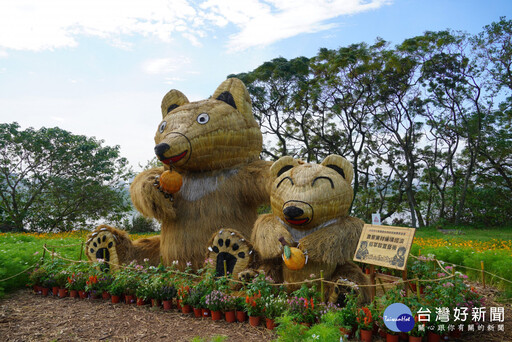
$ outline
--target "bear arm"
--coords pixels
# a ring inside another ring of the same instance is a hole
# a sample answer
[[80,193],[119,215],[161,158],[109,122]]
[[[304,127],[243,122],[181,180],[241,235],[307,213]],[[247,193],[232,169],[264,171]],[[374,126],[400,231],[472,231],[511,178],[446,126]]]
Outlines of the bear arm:
[[293,241],[290,234],[277,219],[276,217],[271,214],[260,215],[260,216],[256,221],[254,225],[253,231],[251,236],[251,240],[255,249],[263,263],[271,259],[281,258],[283,247],[279,240],[280,237],[284,237],[289,242]]
[[160,221],[164,219],[169,220],[173,220],[176,216],[175,210],[172,202],[163,195],[154,185],[155,177],[160,175],[165,171],[164,166],[143,171],[136,176],[130,187],[130,193],[132,201],[136,209],[146,217],[150,217],[155,218]]
[[343,217],[333,224],[323,228],[303,238],[299,242],[300,250],[307,251],[308,257],[312,260],[323,262],[330,264],[339,265],[352,260],[364,223],[359,219],[351,217]]
[[272,162],[260,160],[257,160],[241,168],[240,171],[239,176],[242,181],[241,194],[240,198],[245,199],[246,203],[256,206],[264,204],[269,204],[270,200],[270,192],[273,181],[272,177],[270,175],[270,167]]

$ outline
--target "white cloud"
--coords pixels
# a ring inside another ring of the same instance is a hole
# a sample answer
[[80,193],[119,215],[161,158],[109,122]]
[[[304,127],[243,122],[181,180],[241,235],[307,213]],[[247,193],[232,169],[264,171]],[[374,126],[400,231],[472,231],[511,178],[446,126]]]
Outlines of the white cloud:
[[8,53],[6,51],[2,50],[0,50],[0,58],[6,58],[8,57]]
[[179,34],[196,46],[201,46],[201,41],[208,33],[218,28],[236,29],[229,39],[228,46],[231,50],[239,50],[254,46],[271,44],[277,41],[303,33],[316,32],[329,29],[335,25],[326,22],[337,17],[378,8],[392,0],[213,0],[207,0],[200,3],[184,0],[17,0],[15,1],[1,1],[0,6],[0,47],[16,50],[31,50],[36,51],[77,46],[77,37],[82,35],[99,37],[107,40],[116,47],[130,48],[132,43],[125,41],[134,35],[154,36],[165,42],[170,42],[174,34]]
[[177,58],[163,58],[147,60],[147,61],[143,63],[142,67],[145,72],[152,75],[159,75],[173,73],[180,70],[186,70],[188,65],[192,64],[191,63],[190,59],[186,57],[179,57]]

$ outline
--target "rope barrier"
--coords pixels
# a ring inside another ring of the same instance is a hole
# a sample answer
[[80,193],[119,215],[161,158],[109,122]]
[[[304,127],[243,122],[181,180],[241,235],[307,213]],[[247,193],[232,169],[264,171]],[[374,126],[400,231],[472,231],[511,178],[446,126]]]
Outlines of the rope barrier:
[[[461,267],[477,271],[481,271],[480,270],[466,266],[447,263],[434,258],[422,259],[411,254],[410,256],[418,260],[427,262],[428,261],[435,261],[443,271],[450,275],[434,279],[421,279],[417,278],[411,279],[401,279],[390,284],[418,282],[438,282],[455,277],[455,274],[449,273],[443,265],[446,265],[454,267]],[[356,288],[367,287],[374,287],[381,286],[381,284],[359,284],[341,283],[338,281],[333,281],[325,280],[322,276],[321,278],[309,279],[300,282],[282,283],[269,283],[270,286],[286,286],[307,284],[317,282],[323,282],[334,285],[338,285],[342,284],[345,286]],[[79,260],[74,260],[62,257],[58,253],[50,251],[47,246],[43,246],[43,248],[57,258],[74,263],[89,263],[89,261]],[[174,274],[195,278],[199,278],[202,276],[194,274],[172,269],[167,271]],[[115,264],[105,260],[104,263],[124,269],[131,269],[136,270],[136,267],[128,265]],[[485,271],[487,274],[500,279],[506,282],[512,283],[512,281],[503,278],[489,272]],[[229,277],[228,281],[239,284],[246,284],[248,282],[230,278]]]
[[36,266],[40,262],[38,261],[32,265],[30,266],[26,269],[14,275],[4,279],[1,279],[0,282],[3,282],[9,280],[18,276],[28,271]]

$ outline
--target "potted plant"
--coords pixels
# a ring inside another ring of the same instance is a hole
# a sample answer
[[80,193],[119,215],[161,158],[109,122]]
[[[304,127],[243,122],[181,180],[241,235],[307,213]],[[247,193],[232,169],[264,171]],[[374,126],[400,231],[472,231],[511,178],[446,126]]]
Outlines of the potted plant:
[[238,322],[245,322],[247,319],[247,315],[245,307],[245,298],[243,297],[236,297],[235,301],[236,307],[235,313]]
[[169,310],[172,308],[172,304],[173,298],[175,298],[177,294],[177,291],[174,285],[170,283],[161,283],[159,291],[160,295],[159,296],[162,301],[163,309],[165,310]]
[[220,320],[222,316],[221,310],[223,307],[224,301],[227,296],[223,292],[216,290],[214,290],[209,293],[205,295],[205,305],[211,312],[212,321],[213,320]]
[[276,296],[272,295],[264,299],[264,311],[266,327],[270,330],[273,330],[275,327],[275,319],[279,317],[286,311],[287,307],[287,302],[285,296]]
[[370,309],[367,307],[363,307],[357,310],[356,320],[358,328],[357,333],[360,337],[362,341],[367,342],[371,342],[372,338],[372,333],[374,323],[372,315]]
[[245,309],[249,317],[249,323],[253,326],[258,326],[260,323],[262,313],[263,309],[263,302],[261,298],[261,294],[259,291],[257,294],[251,295],[247,295],[245,299]]
[[230,323],[236,322],[236,316],[235,311],[237,307],[237,297],[232,296],[230,295],[226,295],[223,299],[222,307],[222,311],[224,311],[226,321]]
[[196,297],[192,298],[190,296],[192,289],[187,285],[181,285],[177,292],[178,298],[177,296],[182,312],[185,313],[189,313],[192,311],[191,307],[191,303],[192,299],[197,299]]

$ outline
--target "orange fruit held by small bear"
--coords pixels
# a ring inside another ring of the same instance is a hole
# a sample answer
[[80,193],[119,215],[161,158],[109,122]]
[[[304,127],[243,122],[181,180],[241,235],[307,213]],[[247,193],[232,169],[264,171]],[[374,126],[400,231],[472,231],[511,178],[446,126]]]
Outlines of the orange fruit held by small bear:
[[299,270],[303,268],[306,262],[306,259],[304,254],[300,249],[293,247],[285,246],[284,249],[283,258],[284,262],[287,267],[288,268],[292,270]]
[[174,171],[172,171],[167,170],[162,173],[160,177],[159,182],[161,189],[169,193],[173,194],[179,191],[182,185],[183,179],[182,181],[182,176],[177,172],[173,170]]

